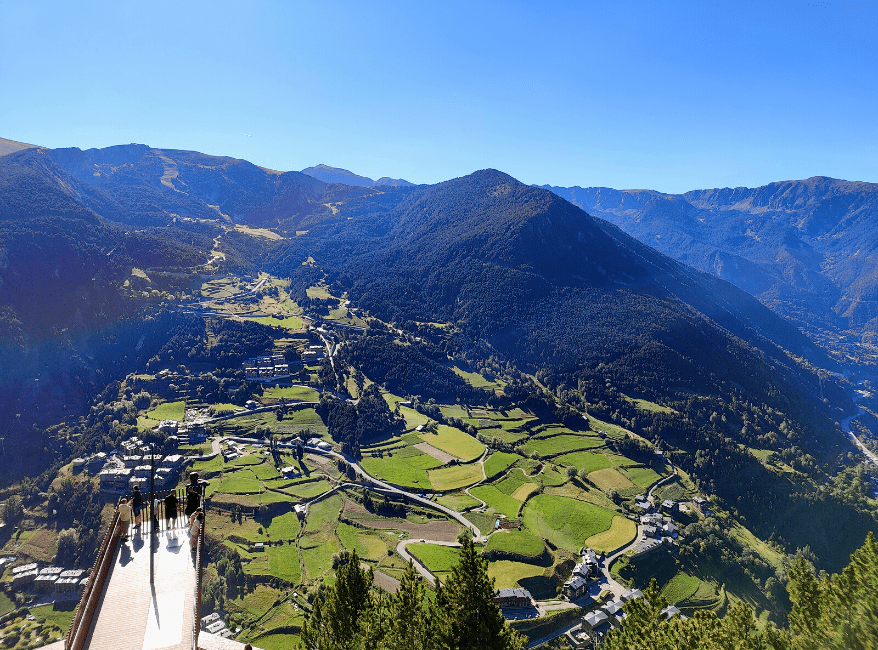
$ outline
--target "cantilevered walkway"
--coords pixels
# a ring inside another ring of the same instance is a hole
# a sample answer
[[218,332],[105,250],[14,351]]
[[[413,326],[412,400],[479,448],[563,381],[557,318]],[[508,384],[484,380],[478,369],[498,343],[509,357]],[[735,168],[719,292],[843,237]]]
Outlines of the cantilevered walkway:
[[187,519],[178,518],[179,527],[167,527],[163,521],[154,532],[146,516],[142,528],[132,529],[127,540],[123,539],[118,513],[106,533],[89,581],[64,643],[65,650],[197,650],[200,618],[200,595],[204,536],[200,534],[196,550],[191,550]]

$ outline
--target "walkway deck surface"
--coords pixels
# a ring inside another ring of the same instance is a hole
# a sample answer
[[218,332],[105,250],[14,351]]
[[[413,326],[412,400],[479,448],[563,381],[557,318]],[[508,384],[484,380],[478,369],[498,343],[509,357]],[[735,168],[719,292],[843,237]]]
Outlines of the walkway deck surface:
[[190,549],[188,533],[185,528],[158,531],[152,542],[156,551],[154,558],[154,584],[150,584],[150,540],[149,525],[144,523],[144,530],[121,543],[115,554],[113,566],[98,607],[98,613],[85,645],[88,650],[138,650],[191,649],[194,611],[194,593],[196,582],[195,558]]

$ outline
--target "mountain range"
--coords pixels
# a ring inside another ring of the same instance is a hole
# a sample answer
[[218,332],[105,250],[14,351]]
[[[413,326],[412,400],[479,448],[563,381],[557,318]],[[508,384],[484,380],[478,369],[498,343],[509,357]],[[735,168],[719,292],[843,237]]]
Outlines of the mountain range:
[[[507,390],[541,408],[516,382],[531,382],[566,408],[600,414],[677,451],[680,462],[708,489],[735,503],[767,538],[780,516],[792,520],[790,541],[845,558],[824,534],[803,526],[815,484],[840,466],[854,448],[835,423],[856,410],[838,373],[846,368],[787,319],[766,306],[774,294],[786,305],[825,294],[825,306],[834,298],[828,281],[860,268],[866,274],[845,286],[868,282],[868,237],[862,232],[863,263],[858,267],[837,263],[832,275],[821,275],[818,251],[843,253],[842,243],[867,226],[873,188],[824,179],[757,190],[706,191],[677,196],[640,192],[533,187],[492,168],[433,185],[353,185],[323,181],[301,172],[276,172],[239,159],[134,144],[91,150],[24,147],[0,157],[0,422],[22,451],[51,447],[51,423],[79,415],[107,385],[142,366],[173,337],[184,338],[194,316],[185,298],[209,275],[249,275],[263,270],[288,281],[288,293],[303,306],[316,302],[305,290],[319,283],[398,330],[435,341],[430,358],[447,365],[451,359],[503,368],[512,383]],[[651,224],[678,260],[612,224]],[[840,327],[835,319],[868,324],[866,306],[842,310],[839,297],[820,326]],[[747,450],[781,454],[800,474],[776,475]],[[639,398],[663,406],[655,412],[635,407]],[[791,258],[782,271],[772,255]],[[704,266],[709,259],[729,259],[719,267]],[[759,301],[731,280],[759,293]],[[727,248],[711,254],[710,241]]]
[[401,187],[414,185],[403,179],[393,179],[389,177],[382,177],[377,180],[355,174],[347,170],[333,167],[323,164],[302,169],[303,173],[318,179],[327,183],[337,183],[355,186],[367,187],[378,186],[397,186]]
[[873,357],[871,345],[865,351],[861,344],[873,344],[878,326],[878,257],[875,252],[878,238],[874,216],[878,211],[878,184],[815,177],[804,180],[778,182],[755,188],[728,188],[692,191],[677,196],[646,190],[543,186],[592,214],[612,222],[636,238],[682,262],[732,282],[795,323],[815,339],[846,355]]

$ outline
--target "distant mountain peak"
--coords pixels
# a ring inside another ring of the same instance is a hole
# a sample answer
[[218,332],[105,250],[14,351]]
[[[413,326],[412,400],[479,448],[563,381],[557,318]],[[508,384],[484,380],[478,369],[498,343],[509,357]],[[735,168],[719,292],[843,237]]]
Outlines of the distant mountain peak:
[[320,164],[304,169],[300,172],[327,183],[338,183],[353,186],[365,187],[380,186],[411,186],[413,184],[403,179],[395,179],[388,177],[382,177],[376,181],[370,178],[358,175],[348,170],[334,167],[324,164]]
[[29,144],[3,138],[0,138],[0,156],[2,156],[26,149],[35,148],[39,148],[37,145]]

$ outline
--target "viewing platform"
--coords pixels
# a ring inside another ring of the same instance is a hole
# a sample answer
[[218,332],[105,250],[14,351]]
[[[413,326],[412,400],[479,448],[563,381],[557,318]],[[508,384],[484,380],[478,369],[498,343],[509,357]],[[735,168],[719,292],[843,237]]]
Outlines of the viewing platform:
[[[124,648],[134,650],[190,650],[193,646],[193,630],[195,618],[195,593],[197,581],[196,553],[190,550],[189,535],[186,527],[158,531],[152,536],[150,524],[144,523],[142,531],[135,531],[126,542],[120,540],[114,553],[105,589],[98,602],[96,615],[83,647],[92,650],[117,650]],[[150,583],[150,543],[154,549],[154,582]]]
[[[181,513],[172,523],[165,520],[161,501],[159,499],[158,522],[154,531],[148,509],[144,508],[142,526],[123,526],[117,512],[106,532],[84,593],[63,644],[64,650],[195,650],[200,647],[201,583],[203,568],[204,536],[199,534],[196,546],[192,549],[187,517]],[[205,634],[206,645],[211,646],[210,635]]]

